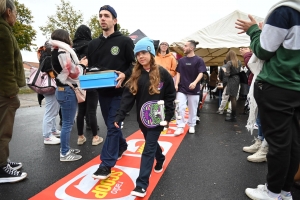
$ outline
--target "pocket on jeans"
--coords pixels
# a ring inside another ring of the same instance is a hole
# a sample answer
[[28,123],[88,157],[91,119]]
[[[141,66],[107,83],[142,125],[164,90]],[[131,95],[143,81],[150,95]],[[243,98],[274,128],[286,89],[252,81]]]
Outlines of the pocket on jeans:
[[66,93],[68,92],[64,91],[59,91],[57,90],[55,94],[56,96],[57,101],[60,103],[62,103],[66,101],[67,99],[67,94]]

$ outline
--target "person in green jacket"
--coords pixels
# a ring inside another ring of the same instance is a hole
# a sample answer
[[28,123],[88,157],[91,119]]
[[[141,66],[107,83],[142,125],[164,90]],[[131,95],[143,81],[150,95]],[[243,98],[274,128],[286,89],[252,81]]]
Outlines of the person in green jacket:
[[12,0],[0,0],[0,87],[0,157],[0,183],[15,182],[25,179],[28,173],[17,171],[23,165],[20,163],[16,163],[8,161],[9,153],[9,143],[12,137],[14,121],[16,111],[20,106],[20,102],[18,97],[19,87],[22,87],[26,85],[24,71],[21,54],[18,45],[11,28],[15,24],[17,16],[17,10]]
[[239,20],[236,23],[236,27],[249,35],[251,40],[250,46],[257,58],[265,61],[261,71],[258,75],[254,83],[254,96],[257,103],[261,121],[262,128],[265,138],[269,145],[269,151],[267,155],[267,159],[268,171],[266,185],[258,185],[257,188],[247,188],[245,192],[252,199],[262,199],[267,200],[275,199],[292,200],[291,189],[295,175],[299,167],[300,153],[300,129],[299,125],[300,107],[300,36],[299,32],[300,28],[300,0],[283,0],[272,6],[266,18],[262,30],[259,29],[257,23],[250,14],[249,17],[251,21]]

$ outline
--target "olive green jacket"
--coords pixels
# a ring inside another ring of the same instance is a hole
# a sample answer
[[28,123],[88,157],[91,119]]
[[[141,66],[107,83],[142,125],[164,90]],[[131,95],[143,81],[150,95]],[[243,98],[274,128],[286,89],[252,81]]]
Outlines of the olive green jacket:
[[0,96],[7,97],[12,97],[17,95],[19,91],[19,87],[22,87],[26,85],[25,79],[25,75],[23,66],[21,53],[18,46],[16,39],[13,34],[12,29],[8,23],[0,16]]

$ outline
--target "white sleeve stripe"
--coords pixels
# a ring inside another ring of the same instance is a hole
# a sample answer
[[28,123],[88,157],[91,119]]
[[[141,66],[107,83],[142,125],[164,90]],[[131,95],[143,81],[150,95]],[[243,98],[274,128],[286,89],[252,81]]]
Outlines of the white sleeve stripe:
[[289,29],[277,28],[279,27],[272,26],[268,24],[265,24],[263,28],[262,32],[260,36],[261,47],[267,51],[271,52],[275,52],[279,47],[281,45],[283,45],[285,49],[294,50],[300,50],[300,37],[295,37],[296,35],[300,35],[300,26],[294,26]]

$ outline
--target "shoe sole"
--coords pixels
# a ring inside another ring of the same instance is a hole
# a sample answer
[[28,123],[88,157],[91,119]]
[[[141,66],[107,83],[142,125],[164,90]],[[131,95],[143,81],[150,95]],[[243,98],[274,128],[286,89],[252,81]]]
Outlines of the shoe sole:
[[253,159],[254,160],[247,158],[248,161],[256,163],[263,162],[267,162],[267,159],[266,158],[256,159],[255,160]]
[[82,156],[79,158],[74,159],[76,158],[73,159],[60,159],[60,161],[64,162],[68,162],[80,160],[82,157]]
[[134,191],[133,192],[132,190],[131,195],[139,197],[145,197],[146,195],[146,191],[145,193],[141,193]]
[[246,150],[243,149],[244,152],[251,153],[253,154],[257,152],[259,150],[257,149],[256,151],[252,151]]
[[56,143],[48,143],[44,141],[44,144],[49,145],[55,145],[60,144],[60,142]]
[[159,170],[155,170],[154,168],[154,172],[157,173],[161,173],[163,170],[163,168]]
[[20,177],[5,178],[0,178],[0,183],[13,183],[18,182],[26,178],[27,177],[27,173],[24,173],[22,174],[26,174]]
[[108,178],[112,175],[110,174],[109,174],[106,176],[94,175],[93,173],[92,178],[103,180]]

